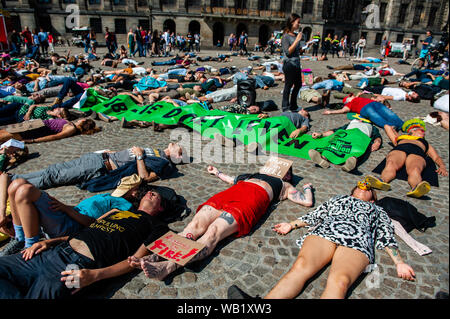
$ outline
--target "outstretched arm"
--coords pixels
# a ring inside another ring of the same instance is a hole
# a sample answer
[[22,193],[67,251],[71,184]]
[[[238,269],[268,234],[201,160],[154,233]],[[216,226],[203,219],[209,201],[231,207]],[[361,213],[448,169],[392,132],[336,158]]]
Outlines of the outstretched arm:
[[233,185],[235,177],[233,176],[229,176],[221,172],[215,167],[210,165],[210,166],[207,167],[207,171],[211,174],[216,176],[222,180],[230,185]]
[[298,191],[295,187],[288,183],[284,183],[285,189],[282,199],[286,199],[286,198],[293,202],[303,206],[310,207],[313,205],[313,201],[312,186],[310,183],[303,186],[303,191],[305,192]]
[[[70,270],[61,272],[61,281],[66,283],[66,285],[73,283],[74,278],[77,278],[79,281],[79,288],[75,289],[72,293],[73,294],[77,292],[81,289],[94,283],[101,280],[120,276],[135,270],[135,268],[130,266],[128,259],[127,259],[108,267],[96,269],[90,269]],[[136,258],[141,258],[151,253],[149,251],[143,244],[134,255]]]
[[438,154],[436,150],[430,144],[428,153],[427,153],[434,162],[438,165],[438,169],[436,171],[439,175],[446,176],[448,176],[448,172],[447,172],[445,164],[442,159]]
[[308,226],[308,224],[307,224],[303,221],[297,219],[294,221],[292,221],[288,223],[282,223],[275,225],[272,229],[276,232],[281,235],[285,235],[289,233],[292,230]]
[[398,249],[394,247],[385,247],[385,249],[388,254],[394,262],[397,268],[397,271],[398,277],[407,280],[411,281],[415,281],[415,274],[412,268],[408,264],[404,263],[404,262],[399,254]]

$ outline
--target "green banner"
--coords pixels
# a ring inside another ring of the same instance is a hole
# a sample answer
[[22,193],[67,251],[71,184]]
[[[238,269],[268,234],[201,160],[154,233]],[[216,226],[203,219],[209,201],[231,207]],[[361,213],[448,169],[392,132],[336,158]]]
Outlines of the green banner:
[[[136,105],[129,95],[120,95],[95,105],[88,103],[83,104],[82,111],[93,110],[97,112],[116,117],[120,119],[124,117],[128,120],[138,120],[173,125],[184,125],[196,131],[209,138],[213,138],[215,133],[219,133],[228,138],[234,138],[246,145],[252,142],[256,142],[260,144],[263,150],[286,155],[309,159],[308,150],[315,149],[322,153],[330,162],[337,165],[345,163],[346,158],[353,156],[358,157],[364,153],[370,143],[370,138],[358,129],[344,130],[339,130],[330,136],[317,139],[305,134],[294,139],[288,137],[296,128],[288,118],[282,116],[260,119],[255,115],[242,115],[216,110],[206,110],[199,104],[192,104],[178,108],[167,102],[158,102],[152,105],[140,106]],[[88,96],[87,100],[92,99]]]

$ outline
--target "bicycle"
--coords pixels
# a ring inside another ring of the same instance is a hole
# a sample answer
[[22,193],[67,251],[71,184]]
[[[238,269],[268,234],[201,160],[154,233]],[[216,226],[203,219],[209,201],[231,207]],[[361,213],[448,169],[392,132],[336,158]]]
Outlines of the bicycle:
[[424,58],[418,58],[412,63],[411,67],[411,71],[424,69],[427,68],[433,68],[437,65],[442,62],[442,59],[440,55],[438,50],[433,46],[430,46],[430,48]]

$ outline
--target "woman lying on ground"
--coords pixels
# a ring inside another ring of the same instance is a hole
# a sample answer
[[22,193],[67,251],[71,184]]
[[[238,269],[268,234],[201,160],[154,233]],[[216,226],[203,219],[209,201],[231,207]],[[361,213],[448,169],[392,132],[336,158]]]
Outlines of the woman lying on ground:
[[90,135],[100,131],[101,129],[97,127],[95,121],[85,118],[70,122],[64,119],[58,119],[52,119],[41,121],[43,122],[43,126],[37,129],[18,133],[10,133],[6,130],[0,130],[0,143],[3,143],[12,138],[18,140],[23,141],[26,143],[37,143],[57,140],[73,136],[77,134]]
[[389,138],[395,147],[386,157],[386,165],[381,174],[381,180],[371,175],[367,177],[373,188],[384,190],[389,190],[390,186],[389,182],[396,178],[397,172],[405,166],[411,191],[406,194],[409,196],[419,198],[430,191],[430,184],[426,181],[422,181],[422,173],[426,166],[426,157],[428,156],[435,162],[438,167],[436,171],[439,175],[448,176],[445,164],[437,152],[425,139],[425,123],[419,119],[412,119],[404,123],[402,130],[408,133],[407,135],[399,135],[392,127],[386,126],[385,130]]
[[[361,181],[352,191],[350,195],[343,195],[335,196],[312,211],[294,221],[275,225],[273,230],[281,235],[287,235],[291,230],[303,227],[308,227],[310,231],[297,242],[300,247],[299,255],[291,268],[264,298],[269,299],[291,299],[296,297],[302,290],[306,282],[324,267],[331,262],[330,270],[326,286],[320,298],[345,298],[348,290],[369,264],[375,264],[375,250],[384,248],[396,265],[398,277],[411,281],[415,281],[415,274],[412,268],[404,262],[399,255],[392,222],[385,211],[374,203],[377,199],[375,191],[371,189],[369,184]],[[243,299],[252,298],[234,285],[228,289],[228,299]]]

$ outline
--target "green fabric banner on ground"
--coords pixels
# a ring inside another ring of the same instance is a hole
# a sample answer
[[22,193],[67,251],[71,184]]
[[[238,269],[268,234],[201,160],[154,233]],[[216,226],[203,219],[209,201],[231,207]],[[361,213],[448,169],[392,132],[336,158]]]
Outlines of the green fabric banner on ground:
[[[258,119],[257,115],[242,115],[216,110],[205,110],[199,103],[181,107],[176,107],[170,103],[164,102],[158,102],[152,105],[137,106],[129,95],[120,95],[95,105],[94,106],[91,101],[101,99],[88,96],[87,101],[83,106],[82,111],[92,110],[122,119],[124,116],[126,120],[138,120],[171,125],[183,125],[188,127],[208,138],[213,138],[215,133],[219,133],[228,138],[233,138],[246,145],[252,142],[256,142],[260,144],[263,150],[286,155],[309,159],[308,150],[315,149],[322,153],[331,163],[338,165],[344,163],[347,158],[352,156],[359,157],[364,153],[370,143],[370,138],[358,129],[344,130],[339,130],[330,136],[314,140],[310,135],[303,135],[295,139],[288,138],[296,128],[287,117],[272,117],[265,119]],[[89,95],[97,95],[92,90]]]

